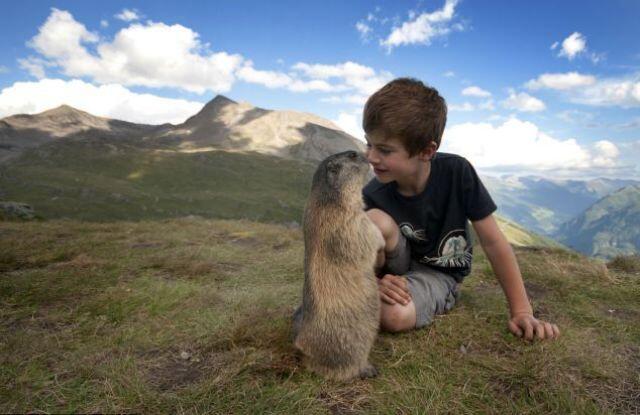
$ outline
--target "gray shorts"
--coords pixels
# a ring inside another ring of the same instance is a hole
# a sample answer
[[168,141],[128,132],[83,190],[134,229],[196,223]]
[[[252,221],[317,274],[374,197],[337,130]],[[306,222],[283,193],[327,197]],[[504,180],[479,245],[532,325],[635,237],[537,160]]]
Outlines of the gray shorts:
[[416,328],[424,327],[432,322],[435,315],[444,314],[453,308],[458,297],[458,285],[453,277],[411,259],[410,248],[404,235],[400,234],[398,244],[394,251],[386,255],[383,272],[396,275],[403,275],[407,278],[409,290],[416,309]]

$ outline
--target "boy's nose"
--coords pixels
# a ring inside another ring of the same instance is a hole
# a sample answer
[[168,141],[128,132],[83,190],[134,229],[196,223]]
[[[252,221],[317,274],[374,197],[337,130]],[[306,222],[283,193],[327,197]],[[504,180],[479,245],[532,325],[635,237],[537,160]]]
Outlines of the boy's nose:
[[367,148],[365,152],[365,157],[366,157],[368,162],[372,164],[374,164],[378,161],[376,153],[373,148]]

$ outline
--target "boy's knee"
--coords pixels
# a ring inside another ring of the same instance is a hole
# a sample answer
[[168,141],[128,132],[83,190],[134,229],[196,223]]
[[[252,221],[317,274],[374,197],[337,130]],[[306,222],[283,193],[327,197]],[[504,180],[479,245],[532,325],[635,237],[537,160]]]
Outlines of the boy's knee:
[[398,226],[393,218],[385,212],[379,209],[369,209],[366,213],[375,225],[380,229],[385,241],[385,251],[389,252],[393,250],[397,244],[399,236],[399,231]]
[[388,332],[398,332],[407,331],[415,328],[416,318],[415,306],[412,301],[405,306],[399,304],[391,305],[383,303],[381,309],[381,317],[380,321],[381,329]]

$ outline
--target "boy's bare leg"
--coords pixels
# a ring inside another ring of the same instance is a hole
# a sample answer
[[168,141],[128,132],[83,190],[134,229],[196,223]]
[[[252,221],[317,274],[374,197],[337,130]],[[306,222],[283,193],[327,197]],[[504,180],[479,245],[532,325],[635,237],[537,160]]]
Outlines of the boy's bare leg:
[[[390,332],[397,332],[409,330],[415,328],[416,320],[416,313],[415,304],[410,299],[410,295],[407,288],[406,279],[395,275],[387,274],[382,277],[379,281],[379,289],[381,293],[381,314],[380,319],[381,329]],[[371,209],[366,212],[369,217],[380,230],[385,241],[385,248],[377,253],[376,270],[377,274],[385,264],[386,253],[391,253],[396,249],[399,239],[399,229],[393,218],[383,211],[378,209]]]
[[382,330],[390,332],[399,332],[411,330],[416,327],[416,311],[414,302],[410,301],[407,305],[397,304],[391,305],[384,302],[381,303],[381,315],[380,324]]

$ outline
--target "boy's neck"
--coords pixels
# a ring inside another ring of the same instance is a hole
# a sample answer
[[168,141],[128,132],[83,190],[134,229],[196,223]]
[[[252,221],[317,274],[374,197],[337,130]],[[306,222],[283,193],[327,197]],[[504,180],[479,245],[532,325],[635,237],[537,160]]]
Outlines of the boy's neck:
[[409,178],[405,181],[397,181],[397,191],[404,196],[414,196],[422,193],[426,188],[431,171],[431,160],[419,164],[415,175]]

